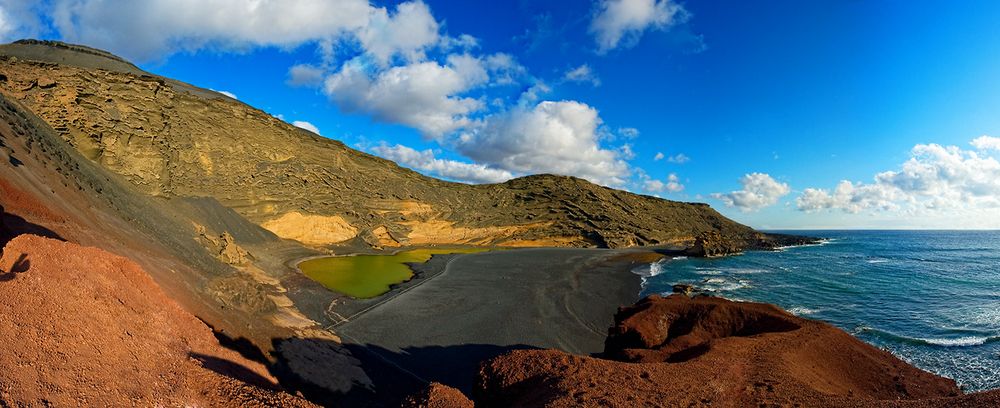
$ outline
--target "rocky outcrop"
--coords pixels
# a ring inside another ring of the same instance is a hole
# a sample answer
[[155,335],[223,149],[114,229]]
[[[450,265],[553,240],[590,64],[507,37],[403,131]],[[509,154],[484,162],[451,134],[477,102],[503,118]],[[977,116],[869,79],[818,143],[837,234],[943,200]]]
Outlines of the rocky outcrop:
[[693,245],[688,248],[685,252],[688,256],[703,257],[714,257],[738,254],[744,251],[747,247],[746,243],[742,240],[725,236],[716,231],[706,231],[696,237]]
[[[733,302],[715,297],[674,295],[669,297],[651,296],[630,307],[620,309],[608,336],[604,358],[577,356],[554,350],[519,350],[483,363],[473,395],[476,406],[566,407],[703,406],[741,407],[748,406],[874,407],[990,407],[1000,400],[1000,392],[963,395],[954,382],[914,368],[887,352],[871,346],[826,323],[799,318],[768,304]],[[423,394],[437,397],[454,396],[456,391],[435,385]]]
[[97,249],[31,235],[21,235],[6,244],[0,261],[0,334],[5,351],[0,354],[0,406],[312,406],[308,402],[282,392],[265,367],[221,346],[207,326],[166,296],[140,267],[128,260]]
[[228,232],[224,232],[217,236],[210,234],[204,226],[200,225],[195,225],[195,230],[198,235],[197,239],[212,253],[221,261],[227,264],[237,266],[248,264],[253,258],[250,253],[238,245],[232,235]]
[[475,406],[473,402],[460,391],[454,388],[436,382],[430,384],[427,388],[415,395],[408,397],[402,405],[406,408],[471,408]]
[[696,257],[716,257],[740,254],[747,250],[776,250],[782,247],[817,244],[822,241],[817,238],[783,234],[774,234],[755,232],[731,234],[723,233],[717,230],[710,230],[699,233],[695,238],[694,242],[683,251],[684,255]]
[[681,294],[689,296],[697,290],[694,286],[687,284],[676,284],[672,286],[672,292]]

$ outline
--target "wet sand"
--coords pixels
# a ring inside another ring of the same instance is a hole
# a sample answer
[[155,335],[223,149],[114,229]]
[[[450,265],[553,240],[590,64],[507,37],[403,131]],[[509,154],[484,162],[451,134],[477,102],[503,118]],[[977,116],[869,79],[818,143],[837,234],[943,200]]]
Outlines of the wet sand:
[[[585,249],[524,249],[455,256],[446,262],[430,262],[424,268],[439,268],[440,274],[432,270],[416,271],[427,278],[419,284],[389,295],[389,299],[333,328],[356,357],[372,360],[366,371],[393,368],[416,380],[441,382],[469,391],[479,362],[514,349],[525,348],[553,348],[576,354],[591,354],[602,352],[608,328],[613,325],[613,316],[618,307],[630,305],[639,298],[641,279],[629,271],[639,263],[638,252]],[[377,378],[393,376],[370,373]]]

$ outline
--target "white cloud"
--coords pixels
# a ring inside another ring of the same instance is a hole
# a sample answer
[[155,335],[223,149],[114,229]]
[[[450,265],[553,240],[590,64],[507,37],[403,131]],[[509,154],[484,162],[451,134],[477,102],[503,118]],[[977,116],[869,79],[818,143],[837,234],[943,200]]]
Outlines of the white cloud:
[[459,49],[465,51],[480,47],[479,41],[477,38],[467,34],[462,34],[457,37],[445,36],[441,36],[440,43],[441,48],[446,50]]
[[775,204],[782,197],[790,193],[790,187],[785,183],[778,182],[769,175],[764,173],[753,173],[744,175],[740,180],[742,190],[733,191],[729,193],[713,193],[711,197],[722,201],[727,207],[734,207],[744,212],[756,211]]
[[41,4],[35,0],[0,0],[0,42],[6,42],[26,38],[32,38],[39,37],[44,30],[43,24],[39,17],[39,13],[37,9]]
[[938,213],[947,209],[950,216],[958,216],[969,211],[998,208],[1000,204],[1000,161],[984,153],[994,148],[995,139],[985,136],[973,140],[971,144],[981,151],[963,150],[956,146],[943,146],[936,144],[918,144],[911,151],[911,158],[902,164],[898,170],[881,172],[875,175],[872,183],[854,183],[842,180],[832,191],[812,188],[806,189],[796,201],[798,209],[806,212],[835,209],[850,213],[866,211],[903,211],[911,214],[926,213]]
[[668,192],[673,193],[679,192],[684,190],[685,186],[680,183],[679,177],[675,174],[670,174],[665,182],[655,179],[647,179],[643,181],[643,187],[647,192],[658,193]]
[[680,164],[688,163],[686,162],[690,161],[690,157],[687,156],[682,153],[678,153],[678,154],[671,156],[667,158],[668,162]]
[[448,58],[448,65],[441,65],[436,62],[425,62],[395,67],[372,74],[362,61],[358,60],[344,64],[341,70],[325,79],[324,92],[345,111],[367,113],[380,120],[408,125],[432,136],[441,136],[471,124],[466,115],[484,108],[484,103],[478,99],[457,96],[488,81],[488,73],[479,60],[467,55],[454,55]]
[[387,159],[395,161],[404,166],[423,172],[449,179],[474,183],[499,183],[510,179],[515,176],[508,171],[491,168],[483,165],[436,158],[432,149],[418,151],[409,147],[398,145],[391,146],[383,144],[371,149],[374,153]]
[[308,64],[298,64],[293,66],[289,70],[287,84],[294,86],[318,86],[322,84],[325,72],[322,68]]
[[296,127],[309,131],[318,135],[321,135],[320,130],[316,126],[309,122],[305,121],[293,121],[291,124]]
[[231,92],[221,90],[217,90],[213,89],[210,88],[209,90],[213,91],[226,96],[233,99],[239,99],[236,95]]
[[983,135],[971,141],[971,143],[975,148],[979,150],[986,151],[991,150],[1000,151],[1000,138],[986,135]]
[[6,42],[11,36],[17,28],[13,20],[6,10],[6,6],[0,5],[0,40],[4,41]]
[[591,67],[587,64],[584,64],[576,68],[570,70],[565,73],[563,79],[567,81],[576,82],[582,82],[589,83],[593,86],[596,87],[601,85],[601,81],[593,71]]
[[547,84],[542,81],[536,81],[533,85],[523,92],[519,98],[518,104],[521,106],[526,106],[534,104],[546,94],[550,93],[553,90]]
[[141,60],[157,59],[179,51],[192,51],[208,47],[235,50],[256,46],[272,46],[289,47],[324,38],[337,37],[366,28],[374,10],[366,0],[259,0],[251,2],[240,0],[151,0],[145,1],[55,0],[52,4],[52,15],[54,26],[65,40],[103,48],[130,58]]
[[618,129],[618,134],[623,137],[627,139],[633,139],[639,136],[641,132],[637,129],[632,127],[622,127]]
[[464,133],[452,141],[455,148],[462,154],[480,163],[517,173],[550,173],[577,176],[600,184],[614,186],[623,184],[629,173],[629,165],[622,159],[620,150],[605,148],[600,145],[598,129],[602,122],[595,109],[585,104],[574,101],[543,101],[532,107],[519,107],[507,112],[488,117],[481,126]]
[[521,77],[527,75],[527,69],[518,62],[514,57],[509,54],[503,53],[495,53],[484,58],[484,65],[490,73],[492,83],[498,85],[509,85],[518,83]]
[[[134,1],[78,0],[55,0],[46,4],[45,14],[52,16],[53,26],[64,40],[102,48],[137,61],[155,60],[177,52],[210,49],[230,51],[242,51],[255,47],[273,46],[291,48],[309,42],[316,42],[329,61],[335,43],[345,41],[357,44],[377,63],[385,65],[397,55],[411,62],[423,59],[425,50],[442,44],[439,27],[426,4],[419,0],[400,3],[391,11],[383,7],[374,7],[366,0],[160,0]],[[449,44],[468,45],[476,39],[466,36],[455,39],[448,37]]]
[[661,152],[657,152],[654,157],[654,161],[658,161],[664,159],[665,157],[665,155]]
[[683,7],[670,0],[599,0],[596,13],[590,25],[590,31],[595,37],[599,53],[603,53],[621,46],[629,46],[634,44],[647,29],[661,30],[687,18],[687,13]]
[[437,43],[439,39],[439,25],[431,14],[429,7],[421,1],[401,3],[397,5],[394,13],[390,15],[385,8],[373,8],[370,13],[368,23],[358,31],[357,36],[364,49],[379,63],[384,66],[388,64],[394,55],[401,55],[410,62],[423,61],[425,49]]

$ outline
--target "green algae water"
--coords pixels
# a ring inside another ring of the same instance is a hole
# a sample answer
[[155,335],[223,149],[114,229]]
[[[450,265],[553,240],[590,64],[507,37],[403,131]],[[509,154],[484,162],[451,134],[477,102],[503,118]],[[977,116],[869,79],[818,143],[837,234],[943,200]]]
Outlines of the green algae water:
[[391,286],[408,280],[414,275],[407,263],[425,263],[434,255],[483,252],[489,250],[485,248],[422,248],[398,252],[392,255],[368,255],[324,257],[304,261],[298,265],[301,271],[308,277],[320,283],[329,289],[352,297],[364,299],[376,297],[389,291]]

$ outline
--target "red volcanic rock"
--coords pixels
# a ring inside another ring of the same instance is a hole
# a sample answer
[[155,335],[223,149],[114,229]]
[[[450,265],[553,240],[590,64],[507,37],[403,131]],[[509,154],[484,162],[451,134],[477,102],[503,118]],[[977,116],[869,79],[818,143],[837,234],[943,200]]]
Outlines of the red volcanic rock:
[[263,366],[220,346],[209,328],[166,296],[139,266],[124,258],[96,249],[31,235],[21,235],[8,242],[0,257],[0,339],[4,351],[0,353],[0,406],[312,406],[308,402],[278,391],[274,380]]
[[767,304],[732,302],[719,298],[676,295],[665,298],[652,296],[631,307],[620,309],[606,343],[606,359],[576,356],[553,350],[520,350],[483,363],[474,397],[482,406],[545,406],[560,407],[593,406],[719,406],[728,407],[761,406],[822,406],[845,407],[880,406],[941,406],[959,403],[965,406],[990,406],[996,394],[962,395],[953,381],[924,372],[825,323],[799,318]]
[[430,384],[427,388],[415,395],[409,397],[404,401],[403,406],[407,408],[470,408],[474,407],[474,403],[460,391],[454,388],[436,382]]

